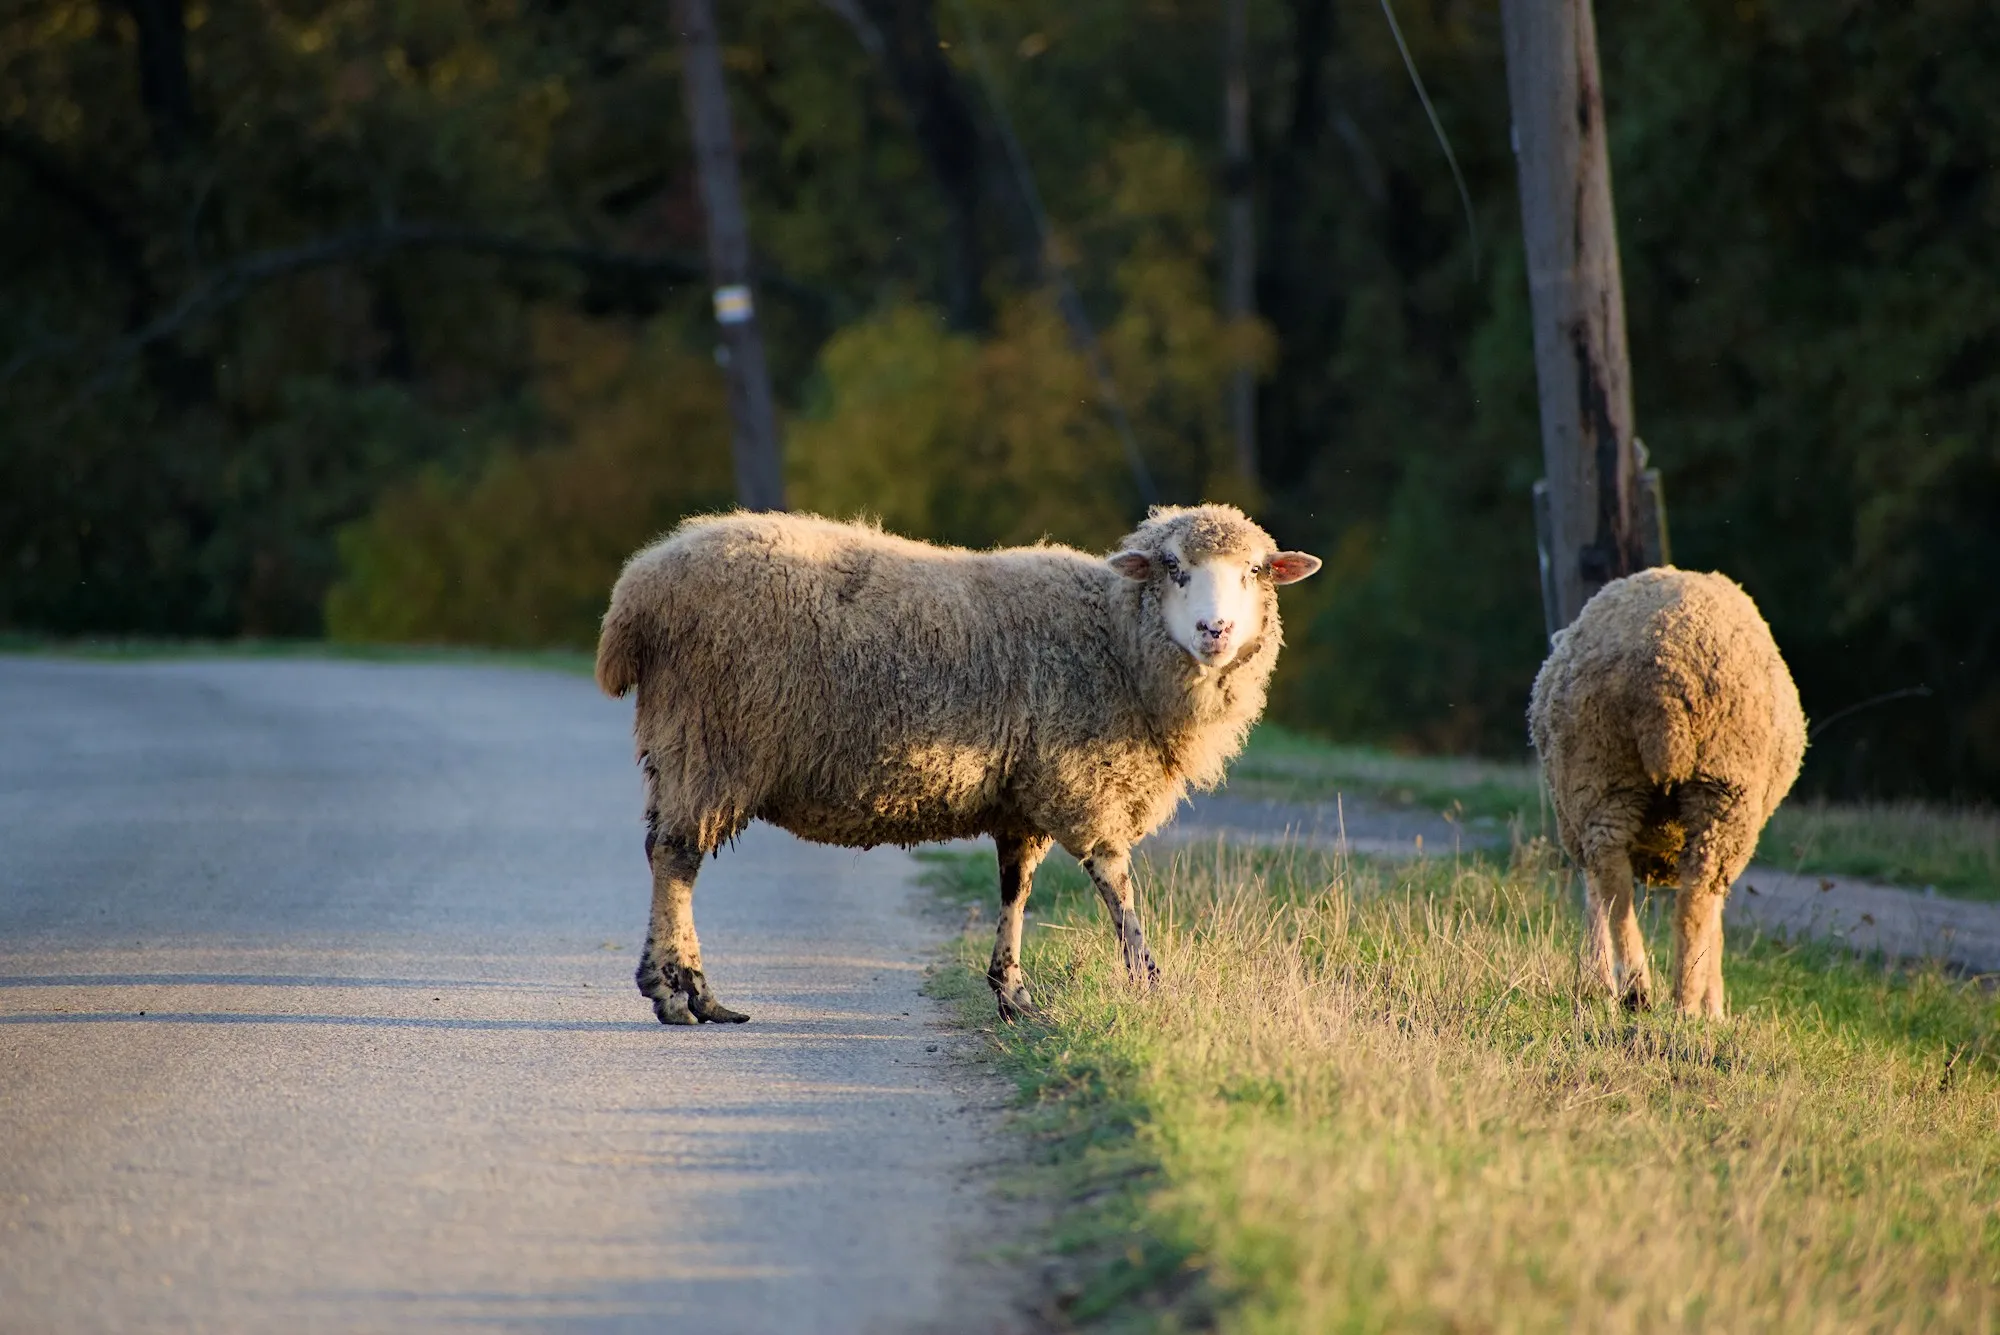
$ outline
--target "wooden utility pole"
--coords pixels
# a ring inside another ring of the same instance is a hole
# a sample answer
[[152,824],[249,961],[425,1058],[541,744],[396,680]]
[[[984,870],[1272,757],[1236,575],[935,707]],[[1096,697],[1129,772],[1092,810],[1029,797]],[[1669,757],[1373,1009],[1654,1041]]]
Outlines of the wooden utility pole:
[[774,407],[750,278],[750,253],[717,29],[710,0],[673,0],[673,17],[680,36],[684,101],[690,125],[707,228],[707,248],[720,341],[718,352],[729,377],[733,459],[739,504],[753,510],[783,510],[783,486]]
[[1546,476],[1535,495],[1547,627],[1552,634],[1571,622],[1591,595],[1609,581],[1666,559],[1656,474],[1648,475],[1634,429],[1625,321],[1595,30],[1590,0],[1501,0],[1507,68],[1530,294]]
[[[1233,322],[1245,321],[1254,315],[1255,245],[1250,150],[1250,114],[1248,0],[1226,0],[1225,73],[1225,155],[1224,180],[1227,205],[1227,252],[1224,315]],[[1256,425],[1255,373],[1249,366],[1239,366],[1230,378],[1229,415],[1234,442],[1236,471],[1244,481],[1254,484],[1259,476]]]

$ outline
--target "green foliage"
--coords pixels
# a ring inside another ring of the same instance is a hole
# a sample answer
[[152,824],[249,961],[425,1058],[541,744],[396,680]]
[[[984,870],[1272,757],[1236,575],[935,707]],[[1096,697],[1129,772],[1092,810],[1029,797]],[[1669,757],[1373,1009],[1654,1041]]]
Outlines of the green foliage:
[[538,323],[536,337],[548,432],[559,444],[496,452],[471,476],[434,469],[385,493],[370,516],[341,535],[346,574],[327,594],[327,629],[334,640],[534,646],[594,644],[609,585],[628,556],[687,514],[728,503],[726,398],[717,369],[688,355],[659,330],[628,337],[596,324],[550,314]]
[[1677,548],[1687,561],[1730,570],[1761,600],[1814,717],[1892,689],[1925,682],[1938,694],[1853,716],[1817,739],[1808,779],[1852,792],[1992,791],[2000,772],[2000,608],[1989,593],[2000,555],[2000,200],[1987,158],[2000,122],[2000,88],[1977,72],[2000,52],[2000,12],[1969,0],[1848,11],[1805,3],[1674,6],[1609,26],[1606,59],[1640,423],[1666,473]]
[[[802,503],[946,540],[1115,540],[1138,500],[1093,374],[1042,292],[1024,207],[977,67],[1011,122],[1164,498],[1243,499],[1286,541],[1331,558],[1322,577],[1291,592],[1277,715],[1353,743],[1519,756],[1524,696],[1542,648],[1527,488],[1542,469],[1497,4],[1398,6],[1472,194],[1478,249],[1376,0],[1254,0],[1250,7],[1259,327],[1232,330],[1216,317],[1221,16],[1215,7],[1136,0],[987,0],[862,10],[929,17],[979,134],[963,137],[982,189],[965,231],[914,127],[908,89],[821,0],[750,0],[723,8],[725,53],[774,381],[789,420],[788,470]],[[689,429],[714,381],[688,373],[689,405],[656,400],[685,489],[648,480],[652,459],[573,439],[536,332],[551,313],[702,362],[710,350],[699,209],[665,8],[405,0],[187,7],[177,99],[173,56],[114,5],[23,0],[0,17],[0,626],[62,633],[313,634],[333,607],[345,633],[577,639],[588,568],[565,512],[609,505],[620,468],[638,501],[604,531],[620,535],[722,497],[727,433]],[[1678,560],[1736,575],[1765,607],[1813,717],[1919,682],[1935,691],[1845,717],[1813,746],[1805,787],[1833,795],[2000,795],[2000,279],[2000,198],[1986,160],[2000,126],[2000,13],[1973,0],[1886,7],[1702,0],[1599,14],[1639,425],[1664,473]],[[1225,377],[1244,361],[1261,366],[1259,478],[1233,480],[1220,417]],[[434,222],[514,244],[316,250],[386,222]],[[985,314],[938,331],[959,241],[984,258]],[[481,486],[480,512],[511,537],[441,536]],[[598,477],[603,501],[554,501],[562,472]],[[541,541],[567,575],[517,590]],[[335,532],[357,521],[340,596]]]
[[15,544],[13,578],[0,582],[0,622],[68,633],[114,628],[137,633],[312,635],[320,631],[319,598],[337,567],[334,530],[366,512],[381,490],[421,461],[449,459],[458,447],[441,422],[394,385],[347,386],[324,377],[297,375],[273,385],[268,409],[244,440],[234,443],[189,421],[154,436],[106,403],[77,414],[60,437],[43,435],[31,419],[0,420],[0,528]]
[[1046,299],[1028,298],[1009,303],[990,342],[945,333],[941,315],[924,307],[899,307],[834,336],[822,360],[828,410],[795,424],[788,449],[795,504],[831,515],[877,514],[894,531],[979,544],[1051,537],[1103,546],[1117,537],[1124,511],[1117,440],[1091,405],[1094,387],[1083,359],[1068,346],[1060,318]]
[[[1134,507],[1130,474],[1095,375],[1050,293],[1035,291],[1006,299],[987,338],[948,334],[941,313],[921,305],[897,304],[832,336],[821,355],[818,402],[790,429],[788,449],[792,497],[800,507],[840,516],[869,512],[895,531],[975,545],[1054,539],[1103,549],[1127,531]],[[1103,330],[1103,349],[1147,467],[1186,494],[1218,493],[1228,452],[1220,410],[1223,385],[1237,364],[1256,365],[1268,355],[1268,335],[1261,327],[1233,328],[1217,313],[1205,266],[1210,248],[1205,185],[1186,146],[1157,136],[1117,142],[1094,174],[1107,202],[1081,229],[1087,238],[1117,234],[1111,285],[1117,304]]]

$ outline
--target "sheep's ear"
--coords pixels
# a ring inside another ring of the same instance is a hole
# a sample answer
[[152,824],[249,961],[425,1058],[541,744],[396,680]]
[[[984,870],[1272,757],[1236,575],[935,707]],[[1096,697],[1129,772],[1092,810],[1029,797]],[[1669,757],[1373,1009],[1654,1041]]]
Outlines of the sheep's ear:
[[1277,585],[1285,585],[1298,582],[1317,572],[1322,566],[1321,559],[1303,552],[1287,551],[1276,554],[1270,561],[1273,583]]
[[1130,580],[1144,580],[1150,577],[1152,566],[1151,558],[1143,552],[1127,550],[1107,558],[1107,564]]

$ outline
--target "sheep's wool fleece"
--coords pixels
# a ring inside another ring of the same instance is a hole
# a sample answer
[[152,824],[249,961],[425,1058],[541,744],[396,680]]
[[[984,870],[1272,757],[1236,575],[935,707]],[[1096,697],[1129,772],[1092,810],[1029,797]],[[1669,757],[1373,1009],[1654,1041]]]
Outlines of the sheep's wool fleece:
[[[977,552],[910,541],[869,526],[798,515],[738,513],[691,520],[631,560],[615,586],[599,649],[598,680],[613,695],[638,687],[637,746],[656,777],[661,830],[711,850],[758,817],[819,842],[863,847],[1009,832],[1049,834],[1074,852],[1131,842],[1163,824],[1190,784],[1213,786],[1261,711],[1281,640],[1275,590],[1264,584],[1264,632],[1222,670],[1200,667],[1169,638],[1149,583],[1125,578],[1099,557],[1055,545]],[[1270,536],[1230,506],[1156,510],[1124,546],[1154,552],[1172,536],[1187,556],[1272,553]]]
[[1638,793],[1661,798],[1683,785],[1704,784],[1727,792],[1736,800],[1731,839],[1752,843],[1797,777],[1806,744],[1806,725],[1796,688],[1759,610],[1741,587],[1722,575],[1659,567],[1611,582],[1590,600],[1572,625],[1560,633],[1534,684],[1529,720],[1533,741],[1547,774],[1562,840],[1573,858],[1587,855],[1580,845],[1593,818],[1611,800]]

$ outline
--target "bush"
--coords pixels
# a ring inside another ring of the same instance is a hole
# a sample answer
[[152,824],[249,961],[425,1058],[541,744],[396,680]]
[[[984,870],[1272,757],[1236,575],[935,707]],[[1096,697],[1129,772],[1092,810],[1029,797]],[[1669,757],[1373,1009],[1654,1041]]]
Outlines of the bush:
[[632,333],[570,317],[544,316],[535,330],[546,434],[560,443],[504,446],[472,475],[435,468],[385,494],[370,515],[339,536],[345,574],[326,599],[327,629],[334,640],[532,646],[593,644],[610,587],[627,556],[687,514],[726,506],[730,499],[729,429],[724,381],[714,366],[674,346],[661,330]]

